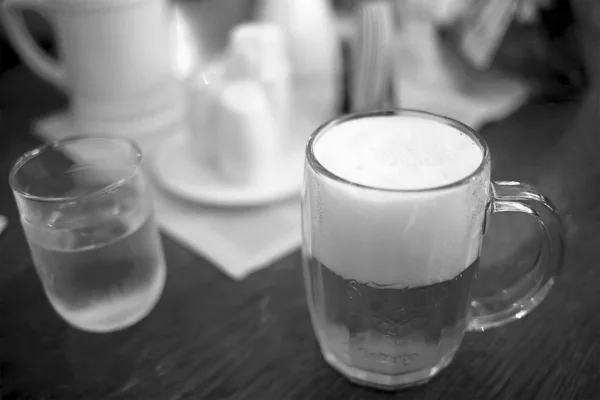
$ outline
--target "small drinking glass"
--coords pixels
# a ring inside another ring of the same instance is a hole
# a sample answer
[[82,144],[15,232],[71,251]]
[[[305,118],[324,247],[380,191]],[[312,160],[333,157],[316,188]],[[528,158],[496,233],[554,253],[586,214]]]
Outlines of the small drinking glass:
[[137,145],[127,139],[98,137],[71,139],[44,145],[26,153],[15,164],[10,174],[9,181],[19,209],[21,220],[35,266],[49,301],[58,314],[74,327],[91,332],[107,332],[122,329],[139,321],[149,313],[160,298],[166,279],[166,268],[160,236],[155,220],[151,195],[141,167],[142,155]]

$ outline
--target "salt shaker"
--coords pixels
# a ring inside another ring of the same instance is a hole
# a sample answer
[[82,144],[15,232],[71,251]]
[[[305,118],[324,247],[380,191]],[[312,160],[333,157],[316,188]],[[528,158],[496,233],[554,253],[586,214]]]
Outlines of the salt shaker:
[[277,24],[270,23],[245,23],[239,25],[231,31],[229,38],[229,46],[225,60],[225,80],[230,81],[248,79],[256,80],[264,90],[277,123],[283,141],[289,136],[290,126],[289,122],[291,90],[290,85],[290,70],[288,57],[285,46],[283,33]]
[[319,107],[324,111],[332,116],[338,105],[339,88],[341,79],[341,52],[340,39],[333,9],[328,0],[258,0],[257,19],[261,21],[272,22],[280,26],[285,36],[290,62],[292,78],[296,86],[303,92],[308,91],[309,98],[319,101]]

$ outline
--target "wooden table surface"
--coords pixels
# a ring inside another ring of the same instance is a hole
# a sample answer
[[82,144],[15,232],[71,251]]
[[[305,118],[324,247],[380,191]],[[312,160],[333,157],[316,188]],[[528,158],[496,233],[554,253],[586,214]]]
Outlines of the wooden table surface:
[[[150,316],[131,328],[112,334],[92,334],[72,329],[51,309],[36,275],[7,180],[10,167],[21,154],[40,142],[32,134],[33,120],[65,105],[65,99],[21,66],[0,77],[0,213],[9,217],[9,226],[0,239],[0,386],[4,399],[346,399],[538,399],[542,400],[600,399],[600,113],[597,94],[587,93],[577,100],[554,104],[530,103],[505,120],[485,127],[482,132],[492,151],[495,179],[526,180],[551,197],[562,212],[566,231],[567,251],[563,272],[544,303],[524,319],[490,331],[466,334],[462,347],[452,365],[426,386],[390,394],[355,386],[327,366],[321,356],[310,323],[304,295],[299,252],[293,254],[239,282],[232,281],[211,264],[168,237],[163,237],[168,265],[168,281],[162,298]],[[492,221],[491,235],[485,242],[484,253],[494,260],[504,259],[514,246],[516,222],[507,216]]]

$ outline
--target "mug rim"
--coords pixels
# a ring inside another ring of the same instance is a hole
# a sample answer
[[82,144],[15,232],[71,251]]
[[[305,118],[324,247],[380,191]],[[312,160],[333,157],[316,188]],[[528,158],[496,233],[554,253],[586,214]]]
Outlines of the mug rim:
[[[455,188],[469,183],[476,179],[485,169],[490,157],[488,145],[480,135],[472,128],[461,122],[449,117],[427,111],[403,108],[381,110],[348,114],[333,119],[319,126],[310,136],[305,147],[305,158],[309,167],[318,174],[343,184],[374,191],[394,193],[426,193]],[[479,165],[467,176],[445,184],[426,188],[387,188],[358,183],[340,176],[323,166],[314,153],[315,143],[317,139],[339,125],[350,121],[378,117],[397,117],[400,116],[413,116],[432,121],[436,121],[459,130],[470,138],[479,146],[483,153]]]
[[[14,164],[10,171],[8,181],[14,195],[29,201],[35,201],[47,203],[59,203],[75,201],[85,197],[91,197],[104,193],[120,186],[134,177],[138,174],[141,168],[143,160],[143,154],[141,149],[136,142],[130,139],[122,137],[102,136],[88,136],[86,137],[76,137],[54,141],[40,145],[26,152],[20,156]],[[93,192],[78,196],[42,196],[34,194],[20,187],[16,181],[19,171],[27,164],[48,151],[63,148],[69,144],[96,141],[98,140],[105,142],[115,142],[127,145],[131,152],[132,160],[131,171],[121,177]]]

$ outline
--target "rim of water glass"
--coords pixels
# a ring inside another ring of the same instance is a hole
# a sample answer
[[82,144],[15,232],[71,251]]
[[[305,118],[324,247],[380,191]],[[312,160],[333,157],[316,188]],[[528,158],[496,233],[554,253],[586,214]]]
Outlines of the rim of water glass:
[[[136,175],[140,169],[143,159],[143,154],[140,147],[131,139],[119,137],[101,136],[90,136],[88,137],[78,137],[59,140],[43,144],[33,149],[26,152],[20,157],[16,161],[9,174],[9,185],[15,194],[27,200],[30,200],[49,203],[74,201],[82,198],[96,196],[111,190],[122,185]],[[22,167],[42,154],[48,151],[63,147],[71,143],[84,142],[93,140],[112,141],[127,144],[130,148],[133,162],[131,171],[119,179],[93,192],[78,196],[69,197],[65,196],[58,197],[42,196],[35,195],[17,187],[16,177]]]
[[[472,128],[463,123],[449,117],[421,110],[398,108],[400,109],[381,110],[359,113],[348,114],[334,119],[327,122],[318,127],[311,135],[306,145],[306,157],[308,164],[315,172],[335,181],[360,188],[375,191],[394,193],[420,193],[433,192],[458,187],[470,182],[477,178],[484,170],[489,158],[489,149],[487,144],[479,134]],[[332,172],[321,164],[314,153],[315,142],[321,135],[325,134],[334,128],[344,123],[355,120],[377,117],[393,117],[395,116],[413,116],[435,121],[454,128],[470,137],[480,148],[483,154],[480,162],[476,169],[467,176],[443,185],[423,188],[385,188],[358,183],[340,176]]]

